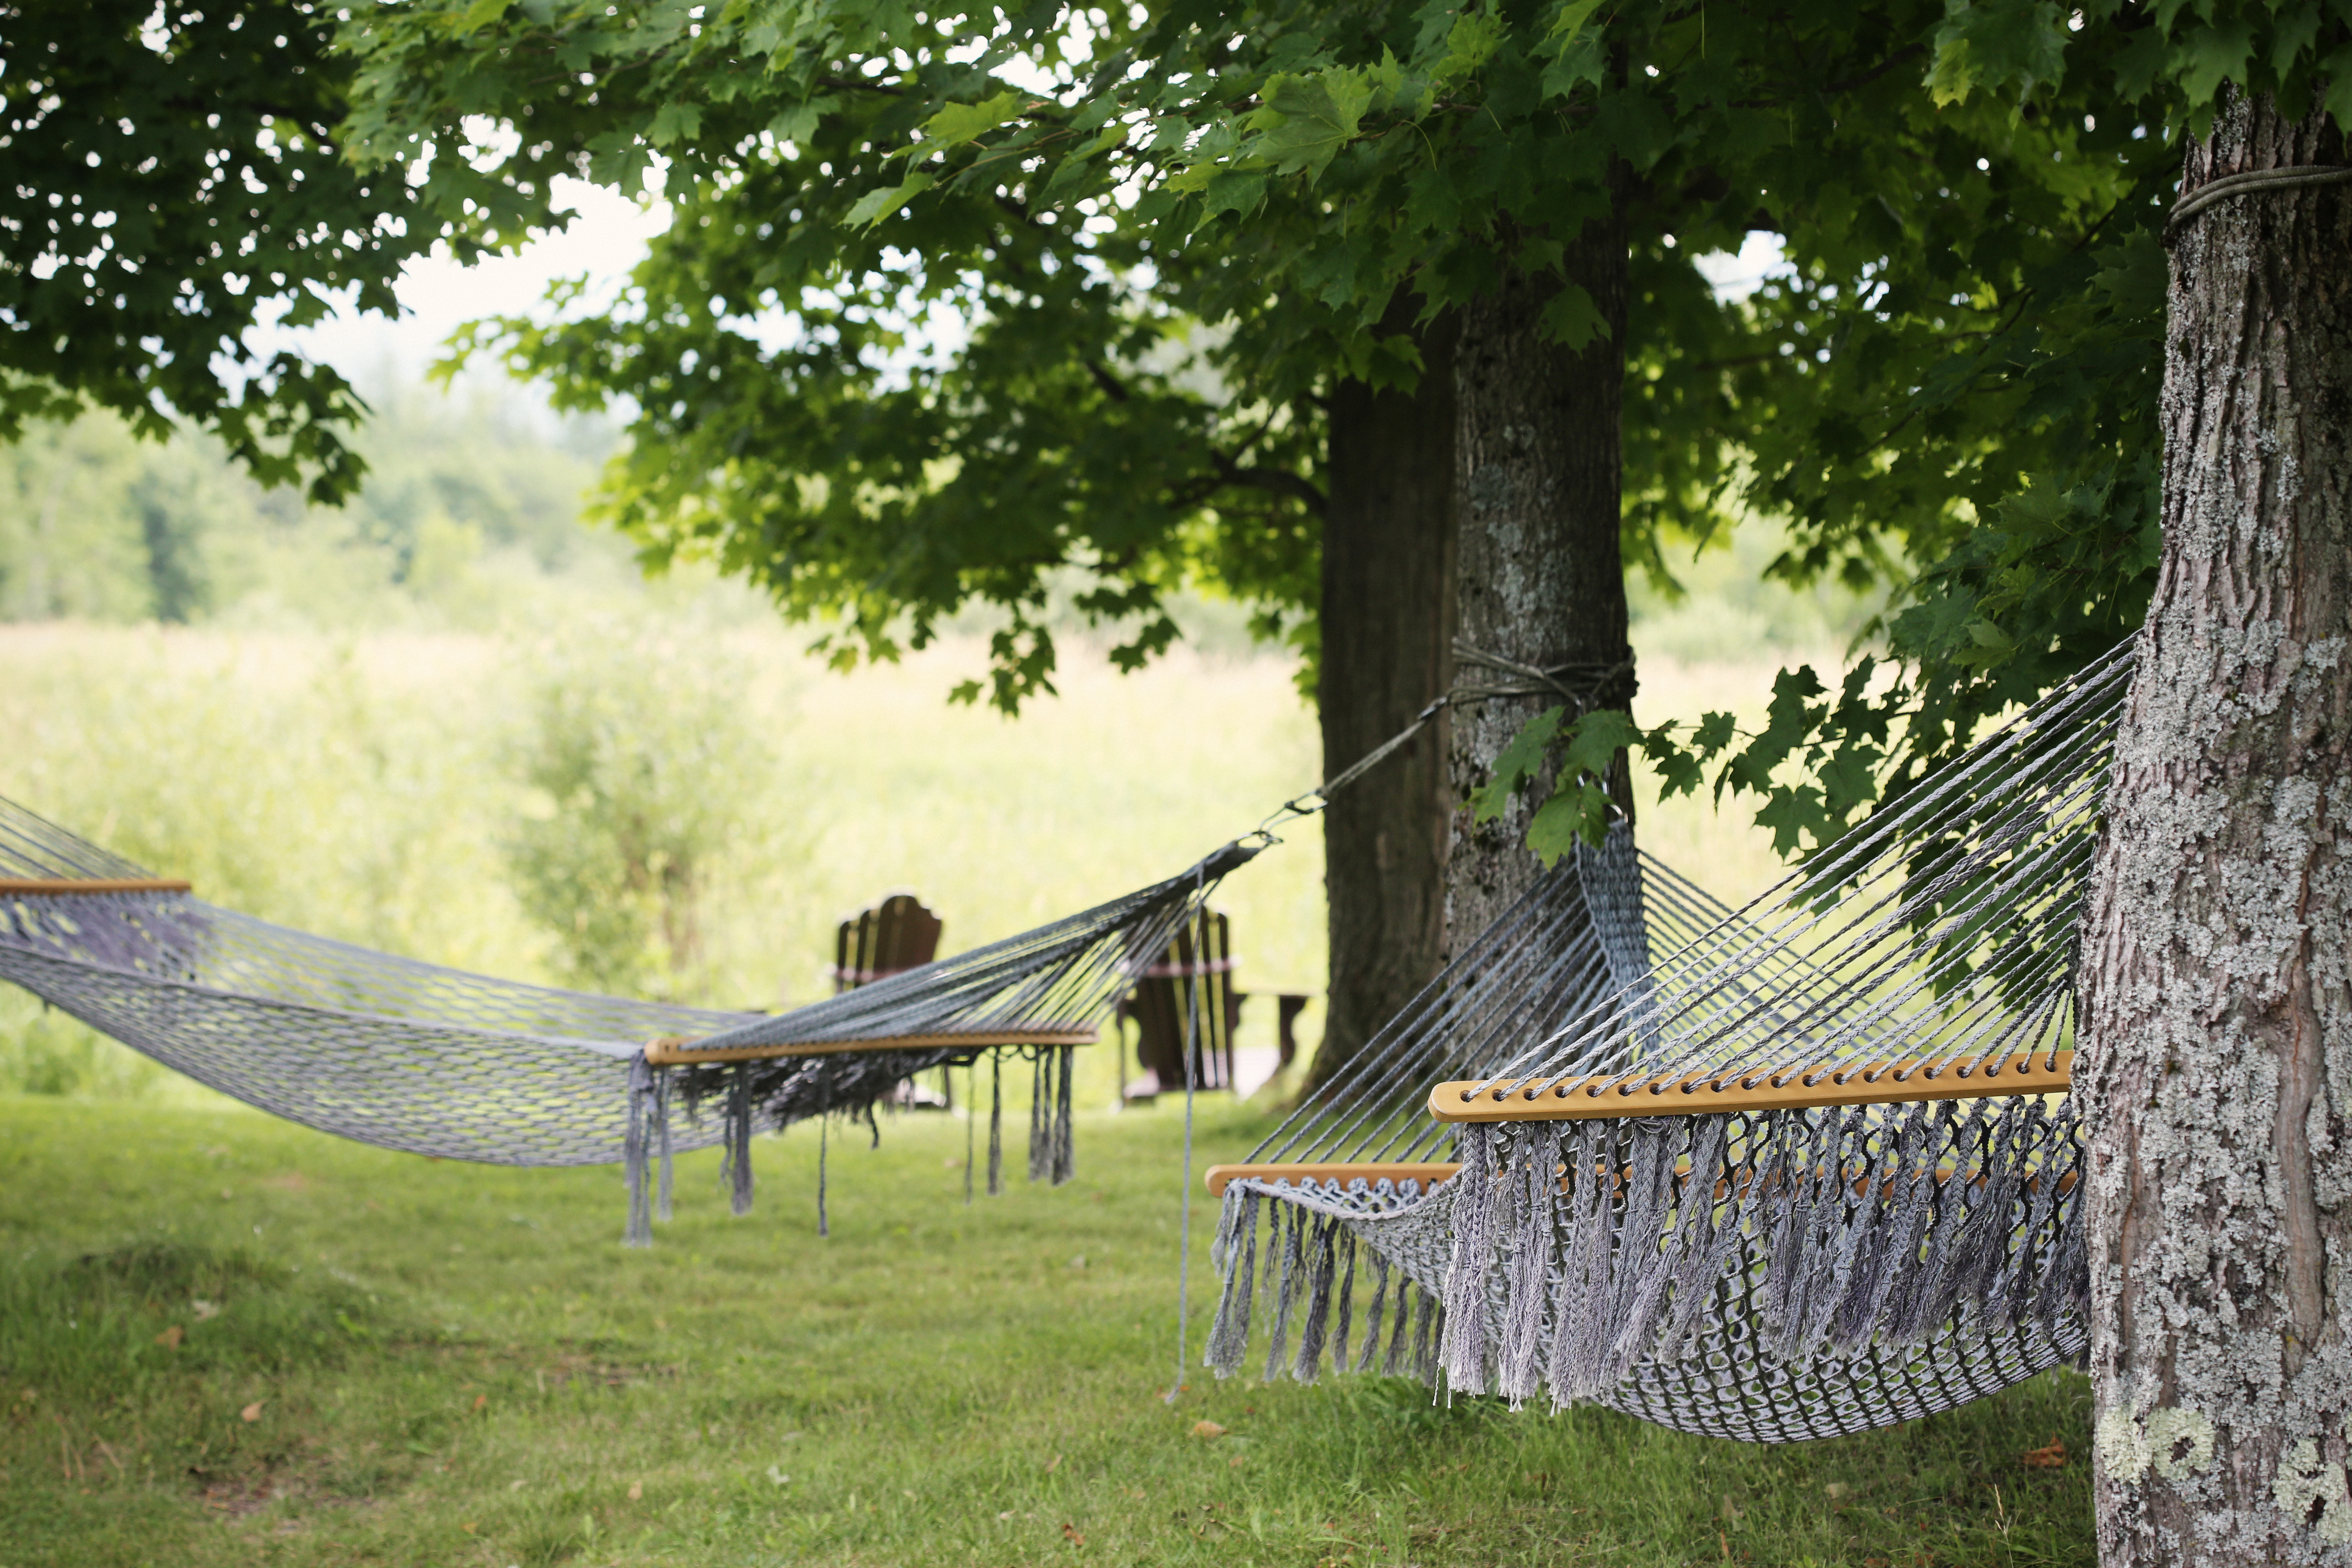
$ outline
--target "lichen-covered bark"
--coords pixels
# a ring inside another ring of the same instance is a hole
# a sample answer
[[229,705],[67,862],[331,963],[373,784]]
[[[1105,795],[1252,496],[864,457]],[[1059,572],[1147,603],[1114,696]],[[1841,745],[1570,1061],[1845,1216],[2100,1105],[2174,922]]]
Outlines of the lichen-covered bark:
[[[2346,1472],[2352,1384],[2352,192],[2340,185],[2239,195],[2193,218],[2175,239],[2165,387],[2164,559],[2126,713],[2083,955],[2084,1052],[2074,1089],[2089,1108],[2098,1534],[2106,1566],[2352,1563],[2352,1500]],[[2187,189],[2231,172],[2343,161],[2343,142],[2318,118],[2291,125],[2264,100],[2236,100],[2188,157]]]
[[[1620,537],[1622,458],[1620,418],[1627,293],[1625,238],[1614,222],[1593,222],[1568,245],[1564,270],[1591,296],[1609,331],[1573,354],[1542,340],[1537,324],[1557,287],[1514,273],[1465,308],[1456,351],[1455,489],[1459,535],[1458,633],[1465,645],[1543,668],[1570,663],[1609,665],[1627,656],[1627,611]],[[1542,795],[1531,791],[1501,818],[1475,826],[1465,798],[1489,778],[1492,762],[1529,718],[1560,700],[1555,697],[1496,700],[1455,710],[1449,758],[1454,801],[1445,913],[1448,951],[1458,951],[1532,884],[1541,868],[1524,843],[1528,818]],[[1616,706],[1631,700],[1630,677],[1610,695]]]
[[[1418,332],[1424,373],[1412,393],[1344,381],[1333,392],[1329,412],[1329,500],[1323,531],[1318,705],[1327,778],[1402,731],[1449,682],[1454,586],[1453,319],[1447,315]],[[1333,799],[1323,824],[1328,917],[1329,984],[1324,1035],[1307,1080],[1310,1089],[1331,1079],[1374,1032],[1431,980],[1442,963],[1447,835],[1444,721],[1440,721]],[[1409,317],[1384,327],[1409,331]]]

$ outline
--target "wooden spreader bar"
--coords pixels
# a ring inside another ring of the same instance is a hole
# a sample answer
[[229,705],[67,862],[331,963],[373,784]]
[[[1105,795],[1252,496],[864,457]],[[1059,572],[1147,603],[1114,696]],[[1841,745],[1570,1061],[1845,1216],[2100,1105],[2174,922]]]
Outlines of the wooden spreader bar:
[[191,892],[193,884],[185,880],[160,879],[0,879],[0,897],[145,892]]
[[658,1067],[696,1065],[850,1053],[968,1047],[1034,1046],[1084,1046],[1097,1043],[1099,1032],[1092,1027],[1045,1026],[1024,1028],[1006,1028],[738,1047],[709,1050],[694,1050],[688,1037],[662,1037],[647,1044],[644,1053],[647,1065]]
[[1209,1193],[1221,1197],[1231,1182],[1240,1179],[1325,1183],[1337,1180],[1343,1185],[1360,1177],[1370,1184],[1384,1178],[1397,1184],[1408,1179],[1419,1181],[1424,1193],[1459,1173],[1458,1163],[1261,1163],[1214,1165],[1204,1175]]
[[1433,1117],[1446,1122],[1597,1119],[1888,1103],[2065,1092],[2071,1084],[2072,1050],[2054,1054],[2040,1051],[2011,1057],[1994,1076],[1982,1065],[1964,1074],[1960,1064],[1948,1060],[1931,1079],[1924,1068],[1927,1058],[1900,1058],[1843,1068],[1822,1063],[1801,1070],[1704,1073],[1628,1078],[1607,1074],[1522,1089],[1515,1079],[1465,1099],[1480,1086],[1478,1080],[1444,1082],[1432,1090],[1428,1104]]

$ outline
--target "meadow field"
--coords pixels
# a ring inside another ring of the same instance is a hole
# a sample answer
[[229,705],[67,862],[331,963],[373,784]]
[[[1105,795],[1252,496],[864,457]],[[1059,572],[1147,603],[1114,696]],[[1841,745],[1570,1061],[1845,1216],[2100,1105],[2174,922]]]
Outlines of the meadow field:
[[[679,1214],[648,1253],[623,1250],[617,1172],[509,1170],[424,1161],[331,1140],[222,1101],[11,992],[0,1016],[0,1568],[132,1564],[1757,1564],[1870,1567],[2089,1563],[2086,1390],[2070,1373],[1889,1434],[1773,1450],[1677,1436],[1597,1410],[1515,1413],[1382,1380],[1216,1384],[1196,1372],[1173,1404],[1182,1116],[1174,1104],[1116,1112],[1111,1054],[1083,1052],[1076,1180],[963,1204],[964,1121],[938,1113],[886,1118],[879,1148],[834,1140],[828,1240],[814,1236],[815,1140],[805,1129],[758,1143],[755,1213],[730,1217],[709,1154],[681,1162]],[[845,678],[815,668],[794,636],[740,608],[560,603],[504,630],[0,626],[0,794],[252,913],[416,956],[532,980],[565,981],[593,957],[532,890],[533,861],[583,819],[543,784],[551,713],[646,774],[646,797],[702,818],[694,941],[628,957],[648,990],[766,1008],[822,994],[834,921],[891,887],[914,887],[944,916],[951,952],[1175,872],[1318,777],[1316,731],[1286,660],[1213,638],[1130,678],[1073,648],[1055,698],[1014,721],[942,700],[982,658],[968,637]],[[1225,885],[1246,989],[1317,991],[1324,979],[1320,851],[1310,822]],[[1780,867],[1743,817],[1685,800],[1643,805],[1644,845],[1728,900],[1759,890]],[[1757,710],[1785,653],[1713,661],[1645,649],[1643,704]],[[1247,1104],[1204,1100],[1197,1162],[1240,1156],[1271,1123],[1281,1085]],[[1209,1204],[1195,1201],[1189,1310],[1195,1353],[1206,1322]]]
[[[596,982],[704,1004],[774,1009],[826,994],[835,922],[893,888],[913,888],[945,919],[944,952],[997,939],[1180,871],[1319,779],[1319,742],[1288,659],[1247,650],[1177,652],[1138,674],[1121,677],[1083,644],[1068,651],[1059,693],[1013,719],[945,700],[985,658],[976,641],[954,638],[901,662],[834,675],[803,654],[807,637],[707,608],[664,614],[594,604],[544,630],[324,632],[0,625],[1,795],[235,909],[306,930],[442,963],[541,983]],[[567,963],[567,932],[528,910],[516,868],[522,833],[555,809],[518,764],[549,690],[604,700],[620,759],[672,774],[656,805],[718,812],[698,887],[698,950],[676,968],[656,963],[632,986]],[[1320,992],[1325,961],[1319,833],[1308,820],[1223,886],[1246,990]],[[12,991],[0,997],[0,1085],[58,1089],[166,1086],[134,1058]],[[1768,842],[1739,814],[1688,798],[1643,807],[1644,846],[1722,897],[1743,900],[1780,874]],[[1760,710],[1774,667],[1650,659],[1642,699],[1666,711]],[[1114,1098],[1115,1068],[1096,1058],[1081,1085],[1097,1104]],[[1244,1016],[1250,1040],[1272,1028],[1264,1010]],[[1301,1020],[1302,1039],[1318,1038],[1319,1002]]]

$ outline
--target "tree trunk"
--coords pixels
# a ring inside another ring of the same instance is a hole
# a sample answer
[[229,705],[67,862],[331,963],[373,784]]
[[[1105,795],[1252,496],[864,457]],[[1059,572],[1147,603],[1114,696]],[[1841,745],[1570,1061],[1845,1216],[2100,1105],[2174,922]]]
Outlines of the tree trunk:
[[[1628,658],[1628,616],[1620,538],[1622,454],[1620,418],[1627,300],[1627,258],[1622,227],[1614,220],[1591,222],[1567,247],[1564,271],[1591,295],[1607,330],[1574,354],[1540,338],[1537,325],[1559,286],[1513,273],[1465,308],[1456,353],[1455,494],[1460,532],[1457,629],[1462,647],[1540,668],[1612,665]],[[1544,779],[1496,821],[1475,825],[1465,798],[1488,779],[1494,760],[1528,719],[1562,700],[1550,696],[1495,699],[1456,708],[1449,752],[1454,804],[1445,911],[1447,951],[1457,952],[1532,885],[1542,869],[1524,842],[1528,822],[1549,783]],[[1600,706],[1624,707],[1633,695],[1630,675],[1601,694]],[[1492,675],[1464,663],[1456,679]]]
[[[2084,1054],[2076,1081],[2091,1131],[2092,1364],[2098,1408],[2095,1482],[2101,1560],[2106,1566],[2352,1563],[2352,1510],[2345,1468],[2352,1397],[2352,187],[2338,185],[2239,194],[2188,219],[2175,239],[2162,410],[2166,443],[2161,575],[2123,722],[2082,958]],[[2185,190],[2235,172],[2344,162],[2343,142],[2318,114],[2293,125],[2266,100],[2233,99],[2188,157]]]
[[[1425,369],[1411,395],[1348,380],[1334,389],[1329,414],[1329,500],[1323,530],[1319,709],[1326,777],[1331,776],[1401,731],[1449,684],[1454,584],[1452,318],[1444,318],[1418,334]],[[1330,980],[1324,1036],[1307,1081],[1309,1090],[1327,1081],[1438,971],[1443,956],[1447,803],[1443,717],[1440,721],[1334,798],[1324,819]]]

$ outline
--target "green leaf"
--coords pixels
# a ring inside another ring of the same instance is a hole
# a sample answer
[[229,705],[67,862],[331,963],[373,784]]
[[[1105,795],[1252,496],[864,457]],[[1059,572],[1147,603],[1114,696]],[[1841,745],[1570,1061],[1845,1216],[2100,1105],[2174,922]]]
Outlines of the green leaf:
[[2318,68],[2327,78],[2328,87],[2322,102],[2342,133],[2352,137],[2352,44],[2335,50]]
[[688,102],[672,101],[661,105],[647,132],[648,139],[656,146],[665,146],[682,139],[691,139],[698,133],[702,113],[701,106]]
[[1976,87],[1997,92],[2013,88],[2020,98],[2030,94],[2037,85],[2057,83],[2062,78],[2068,35],[2060,6],[2052,0],[1992,0],[1988,5],[1954,0],[1935,37],[1936,55],[1928,83],[1937,103],[1961,103]]
[[2222,81],[2246,82],[2246,66],[2254,49],[2252,26],[2242,22],[2231,26],[2194,27],[2174,42],[2175,73],[2191,106],[2211,103]]
[[937,141],[951,147],[969,142],[1019,118],[1035,100],[1032,95],[1016,90],[1008,90],[978,103],[953,103],[924,122],[922,129],[926,142]]
[[1554,737],[1559,733],[1566,710],[1553,707],[1531,718],[1496,759],[1488,784],[1474,791],[1471,797],[1475,821],[1482,823],[1497,818],[1507,809],[1511,797],[1541,767]]
[[1608,325],[1589,293],[1580,286],[1571,284],[1564,287],[1543,310],[1541,322],[1545,334],[1571,352],[1580,352],[1590,342],[1607,334]]
[[1642,733],[1626,712],[1613,709],[1597,709],[1582,716],[1570,730],[1563,754],[1563,773],[1599,777],[1605,773],[1619,752],[1641,741]]
[[1591,19],[1601,7],[1601,0],[1570,0],[1559,11],[1544,41],[1541,51],[1556,55],[1570,47],[1589,43],[1597,44],[1601,29],[1591,26]]
[[1864,745],[1840,746],[1816,771],[1822,788],[1825,811],[1832,826],[1843,826],[1855,810],[1877,798],[1876,765],[1881,759],[1876,748]]
[[1598,846],[1605,836],[1611,817],[1609,795],[1602,789],[1589,782],[1574,779],[1537,811],[1527,836],[1528,846],[1549,868],[1580,840]]
[[933,175],[919,171],[909,174],[906,181],[896,186],[871,190],[852,205],[844,219],[845,226],[871,227],[895,213],[935,183]]
[[1692,794],[1703,780],[1703,767],[1699,758],[1659,732],[1645,740],[1643,753],[1658,780],[1658,790],[1662,798]]
[[1441,82],[1455,81],[1479,69],[1494,54],[1506,36],[1505,23],[1487,10],[1464,13],[1456,20],[1447,35],[1445,52],[1433,74]]
[[450,25],[451,35],[461,37],[469,36],[502,16],[508,6],[509,0],[474,0]]
[[1206,192],[1201,221],[1204,223],[1220,213],[1229,211],[1245,218],[1263,205],[1267,177],[1262,173],[1223,171],[1211,174],[1206,182]]
[[1252,155],[1274,163],[1276,174],[1305,173],[1311,183],[1355,135],[1373,89],[1364,71],[1338,68],[1307,75],[1277,76],[1267,82],[1264,106],[1252,116],[1250,124],[1261,132],[1250,148]]
[[1774,787],[1766,805],[1756,813],[1756,821],[1773,832],[1775,852],[1784,858],[1801,847],[1801,835],[1810,831],[1819,839],[1826,836],[1821,830],[1827,825],[1821,810],[1819,792],[1809,785]]

